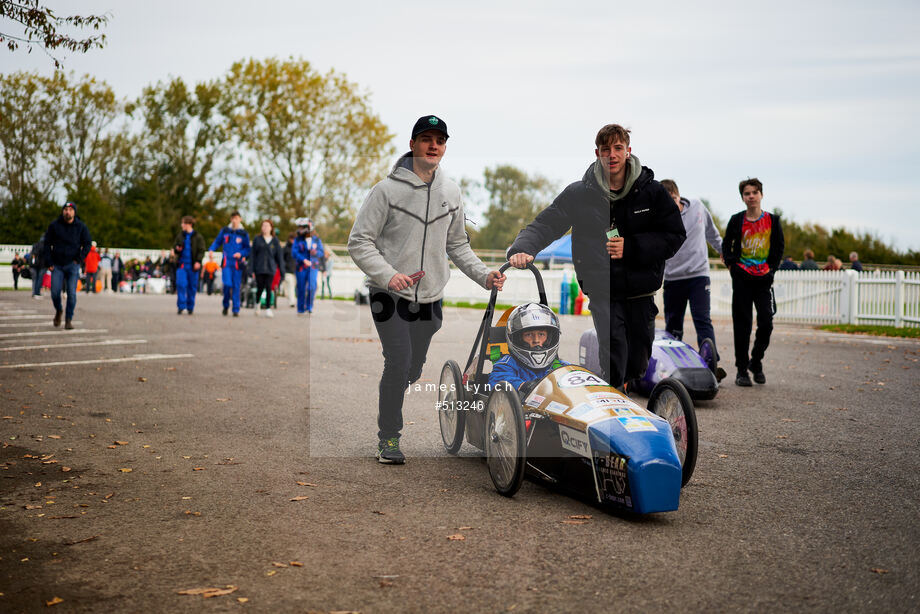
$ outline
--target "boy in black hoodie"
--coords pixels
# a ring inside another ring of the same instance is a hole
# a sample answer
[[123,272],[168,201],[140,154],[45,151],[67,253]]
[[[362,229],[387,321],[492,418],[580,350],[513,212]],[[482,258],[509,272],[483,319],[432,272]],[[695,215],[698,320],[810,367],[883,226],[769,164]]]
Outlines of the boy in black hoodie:
[[[89,230],[85,224],[76,217],[76,203],[68,202],[62,206],[61,215],[51,223],[45,234],[44,247],[44,259],[52,273],[51,291],[55,314],[53,322],[55,327],[60,327],[62,315],[65,315],[65,329],[73,329],[72,321],[76,303],[76,287],[80,274],[81,265],[89,252],[92,242]],[[65,284],[67,293],[66,314],[63,313],[60,294]]]

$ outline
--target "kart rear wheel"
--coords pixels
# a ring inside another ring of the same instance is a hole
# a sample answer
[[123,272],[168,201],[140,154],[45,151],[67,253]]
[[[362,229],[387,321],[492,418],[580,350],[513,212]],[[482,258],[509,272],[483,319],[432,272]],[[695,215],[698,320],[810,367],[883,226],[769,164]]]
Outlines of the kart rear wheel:
[[453,455],[457,454],[462,445],[465,430],[466,414],[466,409],[463,402],[465,398],[460,369],[457,363],[449,359],[443,366],[439,382],[437,407],[440,429],[443,443],[448,453]]
[[519,489],[523,481],[525,469],[526,451],[525,429],[519,396],[510,384],[501,381],[493,390],[488,399],[486,409],[485,453],[491,479],[497,491],[504,496],[512,497]]
[[658,383],[650,394],[647,407],[649,411],[665,419],[670,424],[682,470],[682,487],[688,483],[694,470],[698,451],[698,428],[693,403],[688,392],[682,383],[673,378],[666,378]]
[[699,354],[706,366],[715,374],[717,367],[717,354],[714,342],[709,338],[704,338],[701,342],[699,348]]

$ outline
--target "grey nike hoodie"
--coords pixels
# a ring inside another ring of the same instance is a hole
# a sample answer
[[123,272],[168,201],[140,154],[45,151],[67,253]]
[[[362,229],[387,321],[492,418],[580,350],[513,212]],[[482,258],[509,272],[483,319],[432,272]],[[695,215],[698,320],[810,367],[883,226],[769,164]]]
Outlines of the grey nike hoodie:
[[465,228],[465,220],[459,187],[438,168],[430,185],[422,181],[411,169],[411,153],[407,153],[398,160],[387,177],[373,187],[359,210],[348,240],[348,251],[355,263],[369,278],[373,286],[386,289],[389,281],[397,272],[407,275],[423,270],[426,274],[418,283],[395,294],[412,301],[426,303],[440,300],[450,276],[448,256],[464,274],[484,288],[489,270],[471,250]]

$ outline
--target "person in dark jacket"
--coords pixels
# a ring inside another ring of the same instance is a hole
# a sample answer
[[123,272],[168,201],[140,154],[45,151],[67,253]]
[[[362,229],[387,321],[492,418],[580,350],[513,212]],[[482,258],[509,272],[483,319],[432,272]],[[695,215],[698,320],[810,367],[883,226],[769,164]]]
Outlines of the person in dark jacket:
[[284,255],[285,269],[285,273],[283,281],[284,293],[287,298],[289,303],[289,307],[294,308],[296,305],[296,276],[295,272],[297,267],[293,255],[292,250],[296,234],[292,232],[289,235],[283,251]]
[[181,315],[185,309],[189,315],[193,315],[196,295],[198,288],[201,263],[206,251],[206,243],[204,238],[194,230],[195,218],[191,216],[184,216],[181,220],[181,229],[174,240],[173,253],[175,260],[175,286],[177,297],[177,314]]
[[[738,372],[735,385],[748,387],[753,386],[747,370],[752,372],[755,383],[762,384],[766,382],[762,362],[769,343],[773,325],[774,300],[772,291],[773,277],[783,258],[784,238],[779,215],[762,210],[762,183],[755,177],[740,182],[739,191],[747,209],[733,215],[728,223],[723,244],[724,261],[730,272],[733,290],[732,311],[736,365]],[[750,338],[752,327],[752,304],[757,313],[757,327],[753,346],[749,355]]]
[[25,259],[21,257],[18,253],[15,253],[11,265],[14,282],[14,290],[18,290],[18,282],[23,269],[28,268]]
[[45,238],[43,234],[36,243],[32,246],[30,262],[29,263],[32,275],[32,294],[34,299],[41,299],[41,294],[42,282],[45,272],[47,266],[44,261],[44,242]]
[[799,270],[812,270],[816,271],[820,269],[814,259],[814,252],[809,249],[805,249],[803,255],[804,257]]
[[654,294],[662,285],[665,263],[683,245],[686,235],[680,212],[669,194],[654,178],[654,173],[631,154],[629,130],[615,124],[602,127],[596,138],[595,160],[581,180],[571,184],[520,233],[508,251],[509,260],[513,266],[524,267],[540,251],[571,228],[574,265],[579,284],[590,299],[591,312],[598,335],[600,364],[605,378],[612,386],[620,387],[627,381],[641,376],[646,370],[654,336],[654,319],[658,311],[654,303]]
[[[55,327],[60,327],[62,314],[64,315],[66,329],[73,329],[72,321],[76,303],[76,288],[80,273],[81,265],[93,245],[89,230],[83,222],[76,217],[76,203],[68,202],[63,205],[60,216],[50,224],[45,234],[44,249],[44,261],[52,272],[51,296],[55,311],[53,323]],[[65,284],[67,293],[66,314],[64,314],[60,296]]]
[[260,304],[263,290],[266,296],[266,306],[263,313],[267,317],[273,317],[271,290],[271,286],[277,270],[283,279],[285,268],[283,250],[278,240],[275,236],[273,223],[268,218],[261,222],[261,233],[252,241],[251,254],[252,265],[256,280],[255,312],[258,316],[261,309]]

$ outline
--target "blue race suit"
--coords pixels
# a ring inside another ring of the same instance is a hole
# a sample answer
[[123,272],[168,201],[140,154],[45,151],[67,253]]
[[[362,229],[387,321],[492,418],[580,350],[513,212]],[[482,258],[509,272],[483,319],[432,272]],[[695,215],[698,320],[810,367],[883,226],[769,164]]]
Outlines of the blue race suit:
[[193,233],[189,233],[183,232],[184,238],[183,243],[183,247],[177,267],[176,276],[177,308],[180,310],[187,309],[190,314],[194,311],[196,294],[198,286],[199,271],[194,270],[193,258],[191,245]]
[[[305,238],[298,236],[294,241],[292,248],[292,255],[296,265],[295,273],[296,281],[297,309],[298,313],[312,312],[317,285],[318,271],[318,264],[324,257],[324,248],[319,238],[315,236]],[[309,267],[305,265],[304,260],[309,260],[311,264]]]
[[496,386],[500,381],[506,381],[514,386],[516,390],[520,389],[521,385],[528,381],[541,379],[546,375],[560,366],[571,364],[557,359],[547,368],[540,370],[535,370],[521,364],[510,354],[504,356],[499,360],[494,363],[488,382],[490,390]]
[[[228,226],[222,229],[209,248],[209,251],[215,251],[220,247],[223,253],[221,265],[222,269],[223,297],[223,308],[228,309],[232,298],[233,313],[238,313],[240,309],[240,296],[242,277],[244,266],[242,259],[248,257],[250,253],[250,241],[248,233],[242,228],[235,230]],[[240,258],[234,258],[235,254],[240,254]]]

